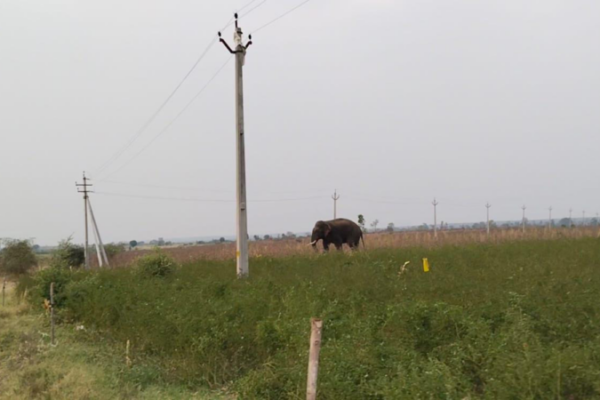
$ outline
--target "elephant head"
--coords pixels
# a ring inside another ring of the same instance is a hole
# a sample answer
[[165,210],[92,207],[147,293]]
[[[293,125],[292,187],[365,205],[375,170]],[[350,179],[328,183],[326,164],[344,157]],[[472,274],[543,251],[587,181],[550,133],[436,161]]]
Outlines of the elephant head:
[[330,234],[332,229],[331,225],[326,222],[322,221],[318,221],[313,229],[311,237],[311,245],[316,248],[317,242],[326,238]]

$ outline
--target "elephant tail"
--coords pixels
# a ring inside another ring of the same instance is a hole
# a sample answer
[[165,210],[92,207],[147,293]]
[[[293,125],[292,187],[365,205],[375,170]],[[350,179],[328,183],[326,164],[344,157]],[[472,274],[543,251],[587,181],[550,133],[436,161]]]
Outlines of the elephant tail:
[[362,232],[361,231],[361,236],[360,238],[362,242],[363,248],[365,251],[366,249],[365,243],[364,239],[364,236]]

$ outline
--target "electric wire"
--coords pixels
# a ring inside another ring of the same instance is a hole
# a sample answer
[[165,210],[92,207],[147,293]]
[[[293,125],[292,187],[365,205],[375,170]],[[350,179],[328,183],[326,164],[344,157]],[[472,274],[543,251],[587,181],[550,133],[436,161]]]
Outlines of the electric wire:
[[345,196],[345,199],[350,200],[365,202],[375,203],[386,204],[409,205],[423,205],[426,203],[416,202],[407,202],[391,200],[382,200],[363,198],[351,196]]
[[258,32],[264,29],[280,19],[288,15],[306,4],[312,0],[306,0],[284,13],[267,23],[256,29],[252,31],[253,34]]
[[[161,185],[157,184],[147,184],[132,182],[117,181],[108,179],[98,181],[104,184],[110,184],[156,189],[192,191],[201,191],[215,193],[225,193],[230,194],[234,192],[233,190],[211,189],[201,188],[201,187]],[[261,191],[262,194],[275,195],[312,194],[319,194],[324,195],[328,193],[328,189],[316,189],[312,190],[293,190],[271,191]]]
[[114,184],[138,187],[151,188],[171,190],[199,191],[203,191],[217,193],[227,193],[229,194],[233,192],[230,190],[222,190],[208,189],[196,187],[184,187],[170,186],[151,184],[145,184],[125,182],[110,180],[107,179],[99,181],[103,183]]
[[217,43],[217,39],[215,37],[208,45],[190,69],[159,107],[134,135],[129,140],[123,147],[119,150],[106,162],[99,167],[94,173],[98,174],[102,172],[122,155],[137,139],[148,127],[169,102],[176,93],[202,60],[203,60],[215,43]]
[[[263,0],[263,1],[251,9],[247,12],[239,16],[240,19],[245,17],[254,11],[262,6],[268,0]],[[221,32],[225,31],[226,29],[234,23],[235,18],[233,16],[223,27],[220,31]],[[240,13],[249,6],[253,4],[256,0],[252,0],[247,4],[237,11],[240,12]]]
[[257,1],[255,0],[251,0],[250,2],[243,6],[237,11],[240,12],[247,8],[251,5]]
[[[221,199],[203,199],[191,197],[171,197],[159,196],[141,195],[121,193],[111,192],[96,191],[95,194],[108,196],[125,197],[149,199],[161,200],[178,201],[198,202],[215,203],[233,203],[237,200]],[[283,202],[300,201],[320,199],[324,199],[324,196],[316,196],[312,197],[293,198],[273,199],[269,199],[249,200],[248,203],[266,203]]]
[[259,8],[267,2],[267,0],[263,0],[263,1],[251,9],[247,12],[241,15],[241,18],[243,18],[247,16],[254,11]]
[[[143,147],[132,157],[118,168],[109,174],[104,178],[108,178],[120,171],[134,160],[148,148],[161,136],[165,133],[192,104],[208,87],[221,72],[230,61],[232,57],[230,56],[227,60],[217,71],[201,89],[196,94],[176,116],[156,135]],[[102,179],[98,180],[96,180],[102,182]]]

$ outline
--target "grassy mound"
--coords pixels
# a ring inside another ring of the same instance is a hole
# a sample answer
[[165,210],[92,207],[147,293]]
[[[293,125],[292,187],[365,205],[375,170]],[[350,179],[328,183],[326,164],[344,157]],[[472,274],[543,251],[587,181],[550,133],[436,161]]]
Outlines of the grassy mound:
[[[378,250],[350,255],[300,256],[277,259],[261,257],[251,260],[251,278],[243,281],[236,280],[233,262],[198,262],[171,269],[167,274],[141,278],[137,268],[74,273],[61,284],[61,318],[99,330],[105,338],[123,343],[130,339],[132,362],[147,355],[160,360],[160,379],[166,382],[184,382],[191,386],[230,387],[243,399],[303,398],[305,390],[310,317],[320,317],[324,321],[319,388],[320,399],[477,398],[600,398],[600,309],[597,304],[600,293],[600,243],[594,239],[511,242],[497,246],[477,245],[431,249]],[[423,273],[421,258],[428,257],[432,272]],[[399,273],[405,261],[411,262],[405,272]],[[43,290],[29,290],[35,298]],[[161,265],[171,265],[164,258]]]

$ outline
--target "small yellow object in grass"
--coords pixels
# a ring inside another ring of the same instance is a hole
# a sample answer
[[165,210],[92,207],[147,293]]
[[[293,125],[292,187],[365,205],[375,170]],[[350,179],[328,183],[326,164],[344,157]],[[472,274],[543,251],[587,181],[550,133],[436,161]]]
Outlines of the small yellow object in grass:
[[47,313],[49,313],[50,309],[50,301],[48,299],[44,299],[43,306]]
[[430,268],[429,263],[427,258],[423,258],[423,266],[424,272],[429,272]]
[[239,259],[240,255],[240,251],[236,251],[236,257],[238,257]]

